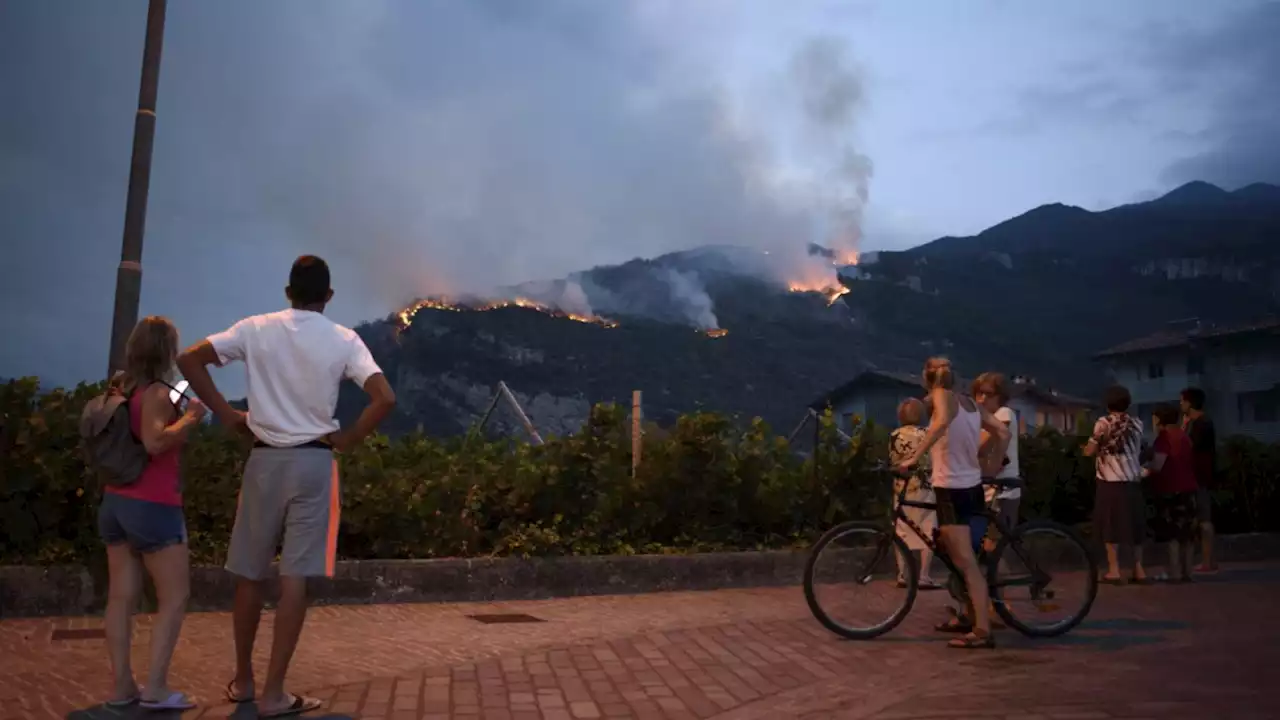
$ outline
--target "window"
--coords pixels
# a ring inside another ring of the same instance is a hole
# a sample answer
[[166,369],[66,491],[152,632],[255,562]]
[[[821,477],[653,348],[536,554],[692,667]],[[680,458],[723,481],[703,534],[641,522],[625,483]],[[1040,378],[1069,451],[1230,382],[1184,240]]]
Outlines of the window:
[[1164,371],[1163,364],[1158,362],[1153,362],[1148,365],[1148,377],[1151,379],[1158,379],[1164,377]]
[[1204,372],[1204,359],[1202,355],[1197,354],[1193,354],[1188,358],[1187,365],[1187,375],[1202,375]]
[[1277,399],[1275,393],[1259,393],[1255,395],[1254,404],[1254,422],[1267,423],[1277,422],[1279,413]]

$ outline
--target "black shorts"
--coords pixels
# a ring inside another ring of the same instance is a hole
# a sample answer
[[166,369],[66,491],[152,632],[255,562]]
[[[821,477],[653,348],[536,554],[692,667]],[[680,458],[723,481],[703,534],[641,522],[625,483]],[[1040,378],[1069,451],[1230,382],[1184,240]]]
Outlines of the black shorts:
[[937,520],[939,526],[952,526],[957,525],[970,526],[972,518],[981,516],[985,508],[985,498],[983,489],[981,485],[970,488],[948,488],[934,487],[937,506]]

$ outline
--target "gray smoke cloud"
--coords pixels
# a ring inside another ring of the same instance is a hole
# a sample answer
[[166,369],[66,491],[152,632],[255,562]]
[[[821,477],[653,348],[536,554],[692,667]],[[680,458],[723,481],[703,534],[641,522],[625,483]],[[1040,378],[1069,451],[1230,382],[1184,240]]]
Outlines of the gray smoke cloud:
[[790,70],[799,97],[805,134],[803,141],[809,160],[825,171],[819,181],[825,186],[821,192],[828,213],[827,244],[843,259],[855,258],[861,242],[863,213],[869,196],[869,184],[873,169],[870,158],[855,149],[854,138],[858,119],[866,101],[865,85],[859,72],[848,57],[845,43],[832,36],[812,38],[793,57]]
[[697,329],[706,330],[718,328],[719,324],[714,311],[714,305],[697,273],[666,268],[661,271],[660,276],[670,289],[672,299],[680,308],[686,319]]
[[[716,243],[759,248],[803,248],[812,228],[811,201],[774,191],[769,149],[730,120],[716,78],[701,76],[673,60],[660,27],[647,24],[637,4],[591,0],[360,0],[285,0],[170,4],[166,32],[144,262],[143,312],[171,315],[187,340],[223,329],[242,316],[280,308],[289,262],[303,252],[328,258],[338,293],[330,313],[344,323],[379,317],[419,296],[493,293],[531,278],[562,278],[584,268]],[[106,3],[0,3],[0,195],[0,224],[9,272],[0,287],[0,302],[11,310],[0,317],[0,376],[32,373],[63,383],[100,374],[105,361],[146,9],[145,0]],[[861,101],[839,72],[840,54],[818,54],[806,66],[821,121],[835,139]],[[554,300],[569,306],[596,295],[562,286]],[[689,292],[691,322],[705,321],[697,292]]]

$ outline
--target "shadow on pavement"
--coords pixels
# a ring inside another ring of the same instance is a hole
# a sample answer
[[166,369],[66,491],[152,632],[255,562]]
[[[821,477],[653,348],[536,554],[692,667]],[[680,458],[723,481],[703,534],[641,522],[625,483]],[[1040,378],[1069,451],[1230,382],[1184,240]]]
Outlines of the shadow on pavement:
[[[98,705],[86,709],[74,711],[67,715],[67,720],[180,720],[184,713],[177,711],[161,711],[145,709],[135,704],[128,707],[120,708]],[[233,720],[255,720],[259,717],[254,703],[246,703],[236,707],[234,711],[227,714],[215,713],[206,714],[205,717],[224,717]],[[306,718],[306,720],[354,720],[350,715],[330,713],[318,714],[313,712],[303,715],[290,715],[285,718]],[[198,707],[189,712],[199,712]]]

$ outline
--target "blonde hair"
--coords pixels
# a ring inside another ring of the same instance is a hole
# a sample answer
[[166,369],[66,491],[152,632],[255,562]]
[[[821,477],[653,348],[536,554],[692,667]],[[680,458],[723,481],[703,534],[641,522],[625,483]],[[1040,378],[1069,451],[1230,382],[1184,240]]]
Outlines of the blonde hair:
[[161,316],[148,316],[139,321],[126,341],[124,381],[125,390],[131,393],[139,387],[167,379],[172,373],[178,352],[178,331],[171,321]]
[[897,415],[900,426],[916,426],[920,425],[923,419],[925,411],[925,405],[919,398],[907,398],[900,403],[897,410]]
[[971,388],[971,394],[975,399],[980,390],[985,387],[989,387],[998,400],[1001,406],[1007,405],[1010,399],[1005,378],[1002,373],[992,372],[986,372],[979,375],[973,382]]
[[922,378],[925,389],[930,391],[939,387],[948,390],[953,388],[955,380],[950,360],[944,357],[939,356],[929,358],[926,362],[922,374]]

